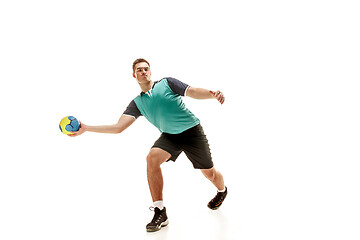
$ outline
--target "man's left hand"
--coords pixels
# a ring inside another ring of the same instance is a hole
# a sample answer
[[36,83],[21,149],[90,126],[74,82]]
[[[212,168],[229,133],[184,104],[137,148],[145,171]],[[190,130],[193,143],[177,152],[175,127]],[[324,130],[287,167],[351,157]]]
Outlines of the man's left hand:
[[224,94],[220,91],[219,90],[215,92],[210,90],[210,93],[222,104],[224,103],[225,99],[225,98]]

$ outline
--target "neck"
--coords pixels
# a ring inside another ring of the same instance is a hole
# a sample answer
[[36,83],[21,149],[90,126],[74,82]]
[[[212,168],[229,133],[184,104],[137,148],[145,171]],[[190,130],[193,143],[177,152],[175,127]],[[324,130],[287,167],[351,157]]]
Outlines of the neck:
[[143,83],[139,83],[140,87],[142,91],[142,92],[146,93],[147,91],[151,90],[154,84],[155,83],[151,80]]

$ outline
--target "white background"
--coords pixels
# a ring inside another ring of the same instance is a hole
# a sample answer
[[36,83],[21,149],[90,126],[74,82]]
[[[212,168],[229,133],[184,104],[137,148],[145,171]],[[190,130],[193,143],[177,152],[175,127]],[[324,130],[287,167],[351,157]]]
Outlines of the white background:
[[[360,19],[357,1],[135,1],[5,1],[0,2],[1,155],[0,166],[0,239],[147,239],[360,239],[359,113]],[[223,206],[217,211],[207,210],[206,205],[217,190],[182,155],[176,163],[163,164],[165,204],[171,224],[158,233],[146,234],[145,227],[154,214],[146,208],[152,204],[146,178],[146,154],[160,133],[142,117],[121,135],[87,133],[77,138],[70,138],[60,133],[58,123],[64,116],[73,115],[90,126],[116,123],[128,104],[141,91],[132,76],[131,63],[140,56],[151,62],[153,81],[168,76],[175,77],[192,86],[224,91],[227,100],[223,106],[212,100],[194,100],[185,98],[186,104],[201,120],[211,146],[215,165],[224,175],[230,193]]]

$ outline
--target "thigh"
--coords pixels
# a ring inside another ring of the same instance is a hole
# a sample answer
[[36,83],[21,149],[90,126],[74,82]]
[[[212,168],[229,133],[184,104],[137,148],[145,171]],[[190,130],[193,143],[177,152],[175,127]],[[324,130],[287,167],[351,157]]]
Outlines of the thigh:
[[155,147],[150,150],[148,155],[147,158],[148,162],[151,161],[152,163],[160,165],[161,164],[171,158],[171,154],[164,150],[160,148]]
[[200,124],[192,129],[185,137],[184,135],[184,140],[182,145],[182,149],[193,165],[197,169],[209,169],[213,167],[213,164],[209,144],[206,136]]
[[170,160],[175,161],[182,151],[181,148],[175,139],[175,138],[168,134],[162,133],[158,140],[156,141],[155,142],[150,151],[151,151],[154,149],[158,149],[162,150],[170,155],[170,157],[166,160]]

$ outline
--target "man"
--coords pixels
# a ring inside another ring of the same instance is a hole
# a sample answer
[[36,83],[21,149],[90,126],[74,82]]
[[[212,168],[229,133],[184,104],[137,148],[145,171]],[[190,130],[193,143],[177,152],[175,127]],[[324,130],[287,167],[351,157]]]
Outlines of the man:
[[133,64],[133,76],[137,81],[142,91],[136,98],[132,100],[117,123],[113,125],[99,126],[91,126],[81,123],[81,128],[70,137],[81,135],[86,131],[104,133],[120,133],[132,124],[139,116],[143,116],[161,131],[161,135],[152,147],[147,157],[147,175],[150,191],[154,205],[155,214],[152,220],[145,228],[150,232],[157,231],[168,224],[168,220],[163,202],[163,179],[160,165],[165,162],[170,160],[175,161],[181,152],[184,152],[192,163],[195,169],[200,169],[203,174],[217,187],[218,191],[215,197],[208,203],[208,207],[214,210],[220,207],[227,194],[227,189],[224,184],[223,176],[214,167],[207,139],[200,124],[199,119],[190,111],[186,107],[182,100],[182,96],[188,96],[197,99],[217,99],[222,105],[225,100],[223,93],[219,91],[214,92],[206,89],[192,87],[174,78],[164,78],[159,81],[151,81],[151,75],[150,64],[144,59],[136,59]]

